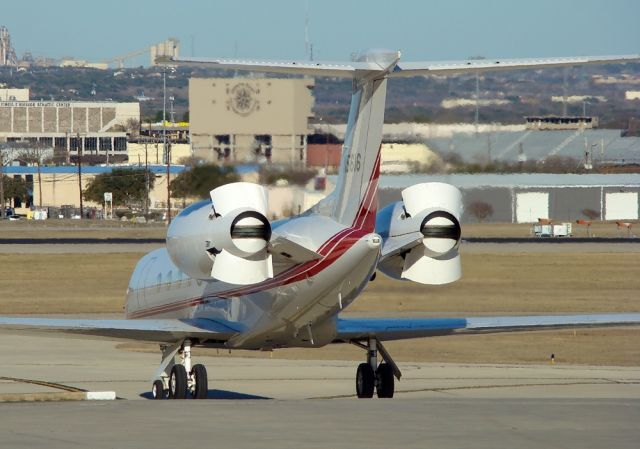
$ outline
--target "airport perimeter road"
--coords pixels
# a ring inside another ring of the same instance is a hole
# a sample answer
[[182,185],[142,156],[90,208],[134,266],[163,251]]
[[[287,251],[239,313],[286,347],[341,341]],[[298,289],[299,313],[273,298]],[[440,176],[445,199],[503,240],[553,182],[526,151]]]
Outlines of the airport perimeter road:
[[[270,448],[310,447],[315,448],[424,448],[428,447],[521,448],[559,447],[568,448],[635,448],[640,438],[640,368],[586,367],[555,365],[478,365],[423,363],[402,363],[403,379],[397,386],[396,399],[359,400],[353,397],[356,362],[227,357],[223,354],[197,357],[197,362],[206,364],[209,371],[209,400],[157,401],[147,400],[151,376],[159,361],[159,354],[125,351],[110,341],[26,336],[1,335],[0,394],[56,391],[64,385],[93,391],[114,390],[123,400],[106,402],[0,403],[0,447],[5,448],[156,448],[195,447]],[[47,381],[43,384],[23,383],[17,379]]]

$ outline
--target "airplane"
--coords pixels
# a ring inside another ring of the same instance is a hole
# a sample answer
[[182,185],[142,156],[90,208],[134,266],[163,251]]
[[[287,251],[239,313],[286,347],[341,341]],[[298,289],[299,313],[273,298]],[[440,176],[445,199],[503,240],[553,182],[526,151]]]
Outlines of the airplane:
[[380,172],[380,154],[387,82],[392,78],[640,61],[640,55],[506,60],[478,60],[446,62],[402,62],[398,51],[368,51],[349,62],[280,62],[190,58],[174,58],[162,62],[175,65],[199,65],[223,69],[352,78],[353,92],[336,188],[326,198],[300,215],[272,222],[266,218],[268,207],[266,188],[257,184],[239,182],[220,186],[210,191],[210,198],[187,207],[178,214],[167,229],[166,247],[148,253],[136,264],[126,293],[125,320],[0,317],[0,328],[14,332],[52,331],[159,343],[163,358],[152,380],[152,394],[155,399],[206,398],[208,389],[207,370],[202,364],[192,364],[191,348],[195,346],[215,348],[267,350],[289,347],[317,348],[330,344],[353,344],[365,350],[365,359],[356,369],[356,394],[358,398],[391,398],[402,373],[382,342],[402,339],[466,333],[482,333],[583,326],[640,325],[640,313],[577,315],[468,317],[464,318],[362,318],[341,316],[379,271],[399,281],[438,285],[454,282],[461,277],[460,257],[462,194],[455,186],[434,182],[416,184],[401,191],[402,199],[378,210],[377,191]]

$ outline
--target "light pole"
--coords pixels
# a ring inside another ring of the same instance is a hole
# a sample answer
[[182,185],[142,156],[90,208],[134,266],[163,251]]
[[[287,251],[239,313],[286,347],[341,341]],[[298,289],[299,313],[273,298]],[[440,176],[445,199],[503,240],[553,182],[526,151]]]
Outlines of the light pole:
[[166,160],[167,193],[167,223],[171,223],[171,206],[170,201],[171,197],[170,186],[170,156],[171,158],[169,146],[167,145],[166,126],[166,103],[167,99],[166,90],[166,73],[167,67],[165,66],[163,70],[163,113],[162,117],[163,121],[163,147]]
[[0,148],[0,207],[1,211],[0,212],[0,216],[2,219],[6,218],[5,202],[4,193],[4,173],[3,166],[4,168],[3,153],[3,148]]
[[82,147],[79,133],[77,133],[76,138],[77,160],[78,183],[79,189],[80,218],[83,219],[83,203],[82,180]]

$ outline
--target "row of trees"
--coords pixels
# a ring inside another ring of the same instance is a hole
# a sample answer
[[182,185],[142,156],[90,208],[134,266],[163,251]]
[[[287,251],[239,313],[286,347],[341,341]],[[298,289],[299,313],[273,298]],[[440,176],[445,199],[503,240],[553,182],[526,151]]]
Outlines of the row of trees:
[[[137,207],[142,207],[148,197],[148,192],[155,186],[155,174],[144,169],[114,168],[111,172],[97,175],[89,184],[83,193],[84,199],[102,204],[105,192],[111,192],[114,206]],[[211,190],[221,185],[240,180],[233,167],[223,167],[212,165],[200,165],[181,173],[172,179],[169,186],[172,198],[181,198],[185,200],[189,197],[207,198]]]

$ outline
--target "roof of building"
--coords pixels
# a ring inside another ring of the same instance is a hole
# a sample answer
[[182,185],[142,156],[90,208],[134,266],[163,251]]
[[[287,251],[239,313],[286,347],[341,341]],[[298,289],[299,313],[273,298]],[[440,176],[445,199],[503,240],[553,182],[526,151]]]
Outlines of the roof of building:
[[[129,165],[102,165],[98,166],[82,165],[82,174],[97,174],[110,173],[114,168],[123,169],[139,169],[144,168],[144,165]],[[77,173],[77,165],[66,165],[64,166],[42,166],[40,170],[41,174],[72,174]],[[3,170],[4,174],[8,175],[19,174],[37,174],[38,170],[36,166],[5,166]],[[237,173],[244,174],[255,172],[259,170],[258,164],[241,164],[234,167]],[[148,166],[151,172],[158,174],[162,174],[166,173],[166,165],[150,164]],[[184,165],[171,165],[170,170],[171,174],[180,174],[188,168]]]
[[383,189],[402,189],[414,184],[428,182],[445,182],[463,188],[477,188],[496,187],[517,188],[542,187],[640,187],[640,179],[637,174],[539,174],[459,174],[437,175],[417,174],[393,176],[381,176],[379,186]]
[[603,160],[607,161],[632,162],[640,160],[640,137],[621,137],[622,130],[596,129],[582,130],[526,131],[506,132],[502,131],[483,133],[456,133],[451,137],[441,137],[426,139],[429,147],[445,155],[451,152],[455,152],[465,160],[470,162],[490,156],[492,160],[513,162],[518,161],[521,150],[528,160],[541,160],[551,156],[568,156],[579,160],[584,158],[585,149],[591,149],[593,161]]
[[[96,166],[82,165],[82,174],[99,174],[110,173],[114,169],[139,169],[145,167],[136,165],[120,165]],[[40,170],[41,174],[70,174],[77,173],[77,165],[66,165],[64,166],[42,166]],[[7,166],[3,168],[5,174],[37,174],[38,170],[36,166]],[[157,174],[166,173],[166,165],[148,165],[150,171]],[[179,174],[185,170],[185,165],[172,165],[170,168],[170,174]]]

